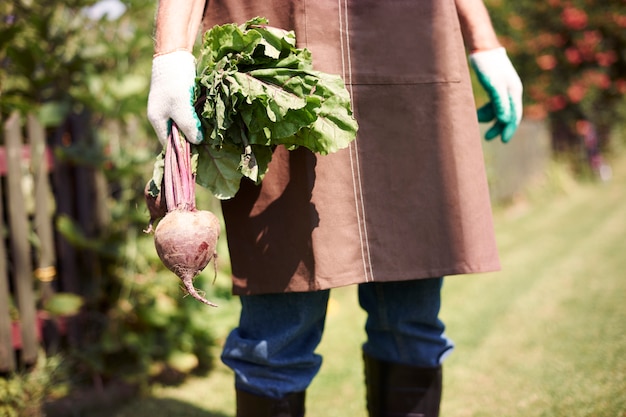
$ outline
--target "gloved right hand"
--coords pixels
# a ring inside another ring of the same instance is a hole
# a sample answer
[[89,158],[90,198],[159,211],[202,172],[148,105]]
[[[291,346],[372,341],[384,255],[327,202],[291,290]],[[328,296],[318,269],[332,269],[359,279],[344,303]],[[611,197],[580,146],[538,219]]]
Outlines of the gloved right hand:
[[147,116],[155,131],[160,142],[165,146],[173,120],[189,142],[197,144],[204,140],[200,121],[194,109],[194,94],[196,73],[195,58],[190,52],[181,50],[155,56],[153,60],[151,82],[147,108]]

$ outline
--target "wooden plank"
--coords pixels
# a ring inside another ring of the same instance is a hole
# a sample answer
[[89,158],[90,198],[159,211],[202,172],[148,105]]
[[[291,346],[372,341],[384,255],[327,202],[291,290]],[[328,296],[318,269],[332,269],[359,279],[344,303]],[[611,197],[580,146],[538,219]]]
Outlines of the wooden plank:
[[[7,159],[6,152],[7,152],[4,146],[0,146],[0,176],[6,175],[8,169],[6,159]],[[51,151],[47,146],[44,151],[44,158],[42,162],[46,162],[45,163],[49,171],[52,169],[53,161],[53,156]],[[21,152],[21,158],[26,162],[31,161],[31,147],[27,144],[23,144]]]
[[3,201],[4,194],[2,188],[2,181],[0,181],[0,226],[2,233],[0,233],[0,372],[10,372],[16,370],[15,355],[12,343],[12,329],[9,305],[10,299],[10,294],[7,257],[4,234],[5,225],[3,223],[4,216]]
[[8,170],[7,177],[8,209],[10,229],[11,254],[13,269],[13,280],[17,303],[19,309],[22,343],[21,357],[24,364],[33,364],[37,360],[38,344],[36,333],[36,311],[35,304],[36,300],[33,288],[33,272],[30,258],[29,229],[27,214],[25,208],[22,186],[22,161],[21,157],[22,141],[22,136],[19,116],[15,112],[9,119],[5,127],[5,144],[7,151],[7,166]]
[[31,147],[31,169],[34,178],[35,200],[34,230],[39,239],[38,258],[34,275],[40,282],[43,297],[44,301],[54,293],[52,283],[56,278],[55,251],[53,235],[52,216],[50,201],[52,197],[48,175],[49,163],[46,158],[46,151],[45,130],[33,114],[29,114],[27,119],[28,137]]
[[[59,268],[58,285],[61,291],[82,294],[79,279],[80,275],[77,266],[79,257],[76,250],[61,234],[57,234],[56,244],[57,252],[57,266]],[[71,218],[75,217],[74,209],[75,201],[75,178],[70,162],[61,160],[55,162],[52,172],[53,183],[55,188],[56,210],[58,215],[66,215]],[[56,131],[52,138],[52,146],[62,148],[71,144],[72,138],[69,129],[70,124],[68,120]],[[77,347],[80,340],[76,318],[69,318],[67,324],[68,344],[73,347]]]
[[[75,218],[86,237],[96,238],[101,229],[101,223],[98,215],[100,212],[99,207],[105,205],[98,202],[102,198],[96,186],[96,177],[97,173],[94,167],[83,164],[74,167],[76,174],[75,188],[76,192]],[[82,285],[82,294],[88,296],[98,292],[102,282],[102,265],[96,253],[84,248],[81,252],[81,266],[90,271],[90,280]],[[91,124],[91,112],[85,111],[71,117],[72,142],[81,144],[92,150],[96,145]]]

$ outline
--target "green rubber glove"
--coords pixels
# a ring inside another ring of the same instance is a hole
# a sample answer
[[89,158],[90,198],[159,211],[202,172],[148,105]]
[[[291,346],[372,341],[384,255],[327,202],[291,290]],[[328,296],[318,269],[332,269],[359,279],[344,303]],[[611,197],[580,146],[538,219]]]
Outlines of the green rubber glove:
[[522,94],[523,90],[522,83],[517,73],[507,55],[505,48],[501,47],[495,49],[477,52],[470,54],[469,58],[472,66],[476,72],[478,79],[490,98],[490,102],[478,109],[478,121],[484,123],[496,120],[493,126],[485,133],[485,140],[491,140],[500,135],[503,143],[509,142],[513,136],[522,118]]

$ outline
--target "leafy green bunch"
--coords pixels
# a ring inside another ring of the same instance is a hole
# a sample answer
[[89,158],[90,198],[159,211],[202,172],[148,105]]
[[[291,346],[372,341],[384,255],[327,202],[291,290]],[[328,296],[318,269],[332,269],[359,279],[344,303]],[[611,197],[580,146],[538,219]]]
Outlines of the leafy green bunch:
[[219,199],[228,199],[235,195],[243,176],[257,183],[261,182],[266,172],[276,146],[284,144],[289,150],[302,146],[322,155],[334,152],[346,147],[355,138],[358,127],[351,110],[350,96],[340,76],[313,70],[311,53],[306,49],[296,48],[296,38],[293,32],[269,26],[267,19],[258,17],[242,25],[228,24],[214,27],[205,33],[198,61],[198,73],[196,93],[196,109],[202,121],[205,134],[205,142],[192,148],[196,165],[196,182],[207,188]]

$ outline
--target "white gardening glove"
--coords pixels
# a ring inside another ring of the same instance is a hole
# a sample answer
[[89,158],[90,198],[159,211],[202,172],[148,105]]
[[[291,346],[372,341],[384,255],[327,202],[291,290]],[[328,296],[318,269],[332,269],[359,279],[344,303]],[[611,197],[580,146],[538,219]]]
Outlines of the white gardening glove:
[[196,73],[195,57],[189,51],[175,51],[170,53],[155,56],[153,60],[151,82],[147,108],[147,116],[155,130],[159,141],[165,146],[171,127],[172,120],[174,121],[187,140],[194,144],[200,143],[203,139],[201,124],[193,106],[194,102],[194,93]]
[[478,52],[470,54],[470,63],[476,72],[478,79],[490,98],[490,102],[478,109],[478,118],[480,122],[489,122],[495,119],[495,124],[485,133],[485,139],[490,140],[500,135],[502,142],[507,143],[513,136],[522,118],[522,94],[523,90],[522,83],[517,73],[507,55],[504,47]]

